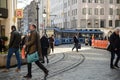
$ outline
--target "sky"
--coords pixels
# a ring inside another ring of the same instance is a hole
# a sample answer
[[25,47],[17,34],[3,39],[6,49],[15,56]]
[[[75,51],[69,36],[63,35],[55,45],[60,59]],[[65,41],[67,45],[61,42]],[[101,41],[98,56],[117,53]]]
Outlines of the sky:
[[24,8],[26,5],[30,4],[31,1],[34,1],[32,0],[16,0],[18,1],[17,6],[18,9]]

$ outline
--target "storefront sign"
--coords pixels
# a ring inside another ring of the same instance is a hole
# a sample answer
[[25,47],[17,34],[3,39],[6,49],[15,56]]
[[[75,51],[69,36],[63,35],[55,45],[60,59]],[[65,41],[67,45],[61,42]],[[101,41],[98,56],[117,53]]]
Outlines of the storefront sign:
[[23,18],[23,9],[17,9],[16,12],[16,18]]
[[8,18],[8,9],[0,8],[0,18]]

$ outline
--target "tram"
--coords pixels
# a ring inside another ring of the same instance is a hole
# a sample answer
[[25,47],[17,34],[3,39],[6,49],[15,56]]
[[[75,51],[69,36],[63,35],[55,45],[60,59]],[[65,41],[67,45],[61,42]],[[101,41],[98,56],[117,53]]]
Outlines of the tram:
[[[46,34],[50,35],[54,34],[55,38],[55,44],[56,46],[62,44],[72,44],[73,42],[73,36],[75,36],[77,34],[79,38],[79,42],[81,43],[85,43],[85,39],[88,38],[86,39],[91,39],[94,34],[95,39],[99,39],[103,36],[103,32],[101,30],[97,29],[75,29],[77,30],[69,29],[64,29],[64,30],[57,28],[51,28],[53,29],[49,29],[45,30],[49,33]],[[53,34],[48,34],[51,33]],[[53,32],[50,32],[51,31]]]

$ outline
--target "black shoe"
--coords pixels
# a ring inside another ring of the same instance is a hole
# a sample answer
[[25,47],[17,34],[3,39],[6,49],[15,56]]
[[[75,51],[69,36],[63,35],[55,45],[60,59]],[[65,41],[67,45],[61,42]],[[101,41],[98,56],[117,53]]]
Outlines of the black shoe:
[[117,69],[113,66],[110,66],[111,69]]
[[46,80],[46,78],[47,78],[49,70],[48,72],[48,69],[45,73],[44,80]]
[[31,79],[33,77],[31,76],[27,75],[22,77],[25,77],[23,78]]
[[41,63],[45,63],[43,60]]
[[47,63],[49,63],[49,60],[47,58]]
[[115,65],[116,68],[120,68],[118,65]]

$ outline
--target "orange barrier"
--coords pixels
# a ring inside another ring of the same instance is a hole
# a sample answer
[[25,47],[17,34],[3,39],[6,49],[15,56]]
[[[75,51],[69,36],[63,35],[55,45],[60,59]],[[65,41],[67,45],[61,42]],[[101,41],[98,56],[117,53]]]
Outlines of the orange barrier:
[[106,49],[108,45],[109,41],[108,43],[108,40],[94,40],[93,38],[92,42],[92,46],[98,48]]

